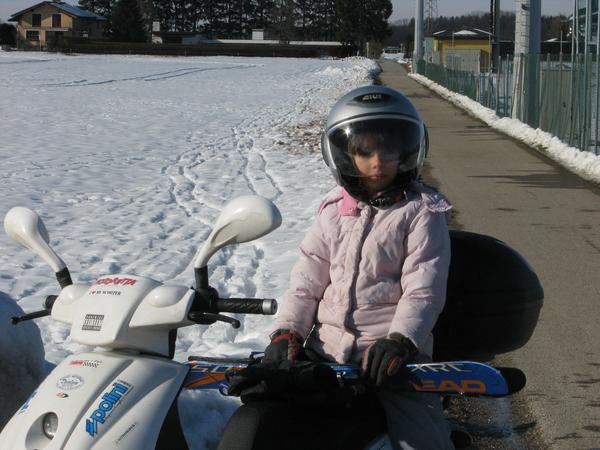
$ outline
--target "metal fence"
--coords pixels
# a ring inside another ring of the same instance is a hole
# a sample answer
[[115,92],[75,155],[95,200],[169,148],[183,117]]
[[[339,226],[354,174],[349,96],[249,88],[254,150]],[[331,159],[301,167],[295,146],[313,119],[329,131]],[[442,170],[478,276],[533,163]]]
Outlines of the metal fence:
[[586,55],[576,55],[572,60],[571,55],[527,55],[509,56],[499,59],[495,73],[479,73],[461,70],[454,70],[422,60],[418,62],[418,73],[451,90],[467,96],[485,106],[494,110],[499,117],[513,117],[535,128],[539,128],[556,136],[571,146],[600,154],[599,127],[600,91],[599,87],[600,75],[599,61],[594,53]]

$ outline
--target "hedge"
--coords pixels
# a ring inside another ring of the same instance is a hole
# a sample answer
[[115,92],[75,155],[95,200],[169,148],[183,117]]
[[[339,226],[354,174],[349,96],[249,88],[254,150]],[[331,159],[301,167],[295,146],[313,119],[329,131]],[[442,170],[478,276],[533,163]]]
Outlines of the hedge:
[[306,58],[329,57],[344,57],[352,54],[352,49],[348,47],[317,45],[262,44],[237,44],[221,43],[215,44],[211,43],[199,44],[159,44],[98,41],[66,38],[48,45],[48,50],[66,53],[124,54],[157,55],[192,56],[214,56],[218,55],[233,56],[290,57]]

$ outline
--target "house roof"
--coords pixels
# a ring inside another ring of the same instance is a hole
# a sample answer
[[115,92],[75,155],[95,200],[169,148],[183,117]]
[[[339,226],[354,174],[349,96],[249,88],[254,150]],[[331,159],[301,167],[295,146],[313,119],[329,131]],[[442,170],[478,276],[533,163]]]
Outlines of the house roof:
[[25,9],[14,14],[10,17],[9,21],[18,21],[21,16],[26,13],[30,11],[38,8],[43,5],[47,5],[56,8],[69,15],[73,17],[90,19],[102,21],[107,20],[105,17],[101,16],[90,11],[84,10],[68,4],[63,2],[44,1],[39,3]]
[[476,36],[477,34],[476,32],[468,30],[460,30],[462,31],[455,32],[454,35],[457,36]]
[[433,36],[439,39],[451,39],[470,40],[474,40],[489,39],[492,35],[488,31],[482,30],[475,28],[469,29],[463,29],[456,31],[448,30],[444,30],[433,33]]

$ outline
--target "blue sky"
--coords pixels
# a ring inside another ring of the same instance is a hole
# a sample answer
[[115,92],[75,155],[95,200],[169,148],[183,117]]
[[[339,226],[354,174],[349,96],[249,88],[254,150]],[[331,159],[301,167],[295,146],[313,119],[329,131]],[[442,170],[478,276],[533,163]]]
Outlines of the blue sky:
[[[490,0],[437,0],[439,15],[460,15],[477,11],[488,11],[490,7]],[[39,2],[35,0],[0,0],[0,19],[6,21],[13,14]],[[572,2],[569,0],[542,0],[542,14],[551,15],[562,13],[568,14],[572,9]],[[394,8],[391,19],[396,20],[404,18],[411,18],[414,14],[416,0],[392,0]],[[501,10],[514,10],[515,4],[515,0],[501,0]],[[66,0],[66,3],[77,4],[78,0]]]

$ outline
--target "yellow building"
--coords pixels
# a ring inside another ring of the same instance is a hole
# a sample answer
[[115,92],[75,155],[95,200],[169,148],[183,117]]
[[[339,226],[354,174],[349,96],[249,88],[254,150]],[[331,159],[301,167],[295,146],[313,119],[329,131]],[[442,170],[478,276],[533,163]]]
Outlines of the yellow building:
[[480,30],[463,30],[455,32],[451,32],[444,30],[433,34],[433,61],[446,67],[458,70],[465,70],[475,72],[485,72],[489,71],[492,51],[492,39],[490,33]]
[[66,37],[102,38],[108,20],[103,17],[89,11],[83,10],[63,2],[44,1],[12,15],[9,21],[17,22],[17,48],[43,48],[54,39]]

